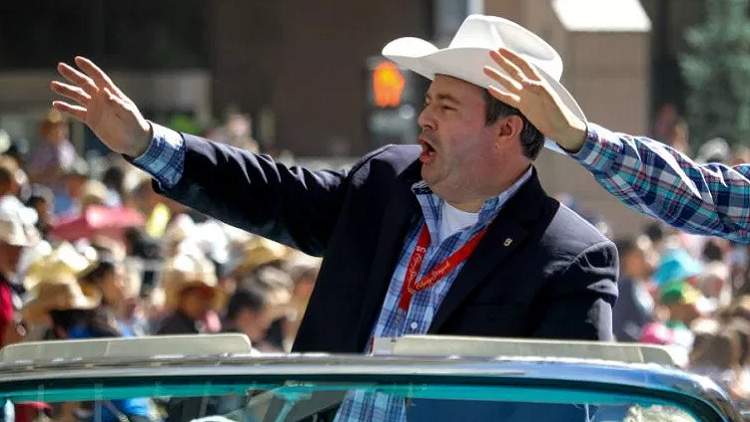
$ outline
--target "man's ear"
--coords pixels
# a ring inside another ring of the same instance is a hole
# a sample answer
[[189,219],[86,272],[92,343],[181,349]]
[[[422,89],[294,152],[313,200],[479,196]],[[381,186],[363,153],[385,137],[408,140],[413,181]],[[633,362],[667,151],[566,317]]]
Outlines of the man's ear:
[[504,144],[509,140],[520,139],[521,134],[524,125],[523,120],[520,116],[514,115],[501,117],[495,122],[498,141]]

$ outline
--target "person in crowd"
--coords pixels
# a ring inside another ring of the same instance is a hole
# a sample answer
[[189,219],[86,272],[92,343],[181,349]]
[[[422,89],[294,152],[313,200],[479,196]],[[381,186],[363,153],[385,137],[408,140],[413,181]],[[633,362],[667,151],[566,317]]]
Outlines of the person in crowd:
[[54,212],[56,216],[67,215],[74,215],[80,212],[82,195],[83,195],[84,187],[89,179],[90,175],[90,171],[88,163],[82,159],[76,159],[72,165],[62,173],[62,180],[64,183],[64,189],[58,190],[55,194],[55,207]]
[[95,260],[81,277],[81,283],[88,288],[100,292],[102,299],[101,308],[114,320],[119,331],[123,337],[132,337],[137,335],[129,325],[125,323],[126,307],[126,302],[129,298],[129,293],[127,289],[124,264],[111,254],[105,253],[99,253]]
[[[46,321],[49,325],[49,334],[47,338],[51,340],[62,339],[111,338],[123,336],[106,307],[101,306],[102,298],[100,291],[81,284],[69,269],[58,265],[44,265],[44,270],[39,273],[39,278],[29,293],[32,297],[24,304],[23,315],[31,321]],[[59,420],[66,421],[89,421],[114,422],[123,420],[123,417],[134,422],[158,421],[151,401],[146,398],[132,398],[128,399],[103,401],[94,403],[63,403]]]
[[247,276],[240,280],[240,287],[249,288],[260,291],[266,301],[266,306],[264,318],[269,321],[269,325],[266,329],[262,350],[278,352],[285,350],[285,346],[293,340],[286,335],[285,327],[292,317],[293,310],[290,306],[291,294],[293,287],[293,281],[290,275],[269,262],[257,267]]
[[27,183],[28,179],[24,171],[18,166],[14,160],[6,156],[0,156],[0,197],[7,195],[20,196],[22,187]]
[[20,341],[25,334],[25,329],[17,312],[20,308],[20,296],[23,292],[23,285],[18,276],[19,265],[24,250],[34,247],[40,240],[39,232],[35,229],[36,217],[34,211],[23,206],[19,199],[13,196],[7,195],[0,198],[0,347]]
[[165,263],[165,267],[161,274],[161,290],[163,294],[165,315],[153,331],[157,335],[180,334],[198,334],[204,332],[203,322],[210,311],[215,308],[219,291],[217,287],[215,272],[213,265],[203,257],[185,254],[176,256]]
[[36,148],[31,151],[26,166],[31,183],[47,184],[57,194],[64,193],[65,187],[61,177],[71,168],[78,157],[75,148],[68,138],[69,134],[68,122],[64,115],[56,110],[52,109],[47,114],[41,124],[39,130],[41,138]]
[[[163,294],[165,314],[161,320],[157,322],[153,331],[155,335],[199,334],[206,332],[206,316],[215,308],[218,301],[219,290],[216,281],[215,270],[212,264],[202,256],[183,254],[169,259],[162,270],[159,289],[154,292]],[[177,422],[194,419],[201,415],[202,400],[197,398],[170,398],[166,404],[166,422]]]
[[108,190],[107,199],[106,203],[110,206],[118,207],[123,205],[125,196],[124,179],[125,181],[125,172],[121,166],[112,165],[107,168],[102,176],[102,182]]
[[693,348],[694,335],[689,327],[694,321],[703,316],[710,316],[703,310],[705,298],[695,287],[685,281],[675,281],[660,287],[660,303],[668,310],[669,315],[665,325],[673,331],[674,335],[674,344],[681,346],[688,352]]
[[236,290],[229,299],[226,309],[226,313],[223,325],[223,332],[234,332],[246,334],[251,341],[253,348],[260,351],[279,351],[276,349],[271,349],[265,345],[265,337],[272,320],[273,307],[269,302],[265,292],[258,288],[247,288],[243,287]]
[[619,342],[638,342],[640,338],[643,327],[655,320],[655,303],[648,286],[652,282],[651,277],[655,269],[657,256],[651,242],[647,236],[641,235],[635,240],[623,239],[615,243],[620,255],[620,277],[618,281],[619,296],[613,311],[613,333]]
[[43,185],[35,185],[30,186],[24,205],[34,210],[37,214],[38,218],[36,227],[44,239],[51,229],[54,218],[53,209],[54,211],[54,195],[51,189]]
[[[35,211],[24,206],[16,196],[6,194],[0,198],[0,348],[23,341],[28,333],[28,327],[22,312],[22,296],[25,290],[20,276],[22,259],[23,254],[34,248],[42,238],[35,226],[37,218]],[[6,410],[10,408],[16,422],[32,421],[42,408],[40,403],[15,403],[5,405]],[[0,420],[4,420],[4,412],[0,410]]]

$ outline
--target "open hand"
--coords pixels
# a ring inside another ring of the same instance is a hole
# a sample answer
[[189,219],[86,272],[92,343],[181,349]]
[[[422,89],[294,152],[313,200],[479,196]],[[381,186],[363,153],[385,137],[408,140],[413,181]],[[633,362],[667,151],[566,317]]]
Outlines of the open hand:
[[141,114],[136,106],[112,81],[107,74],[88,59],[76,56],[75,62],[80,71],[64,63],[58,64],[57,70],[69,83],[53,81],[50,86],[53,91],[73,101],[73,104],[63,101],[53,101],[53,107],[78,119],[88,126],[105,145],[115,152],[135,157],[140,156],[148,147],[151,137],[151,125]]
[[547,137],[557,142],[560,146],[569,151],[576,152],[582,147],[586,134],[586,123],[577,117],[563,103],[553,89],[525,59],[507,49],[501,49],[497,51],[491,51],[490,55],[504,73],[497,69],[487,66],[484,69],[485,74],[500,84],[506,91],[491,86],[487,89],[495,98],[517,109],[540,131]]

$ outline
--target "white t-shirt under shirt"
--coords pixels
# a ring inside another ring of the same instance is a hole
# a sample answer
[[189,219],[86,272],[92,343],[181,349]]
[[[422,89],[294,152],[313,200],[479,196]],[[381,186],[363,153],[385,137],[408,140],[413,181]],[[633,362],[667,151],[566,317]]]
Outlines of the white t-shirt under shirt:
[[439,229],[439,242],[442,242],[450,236],[467,227],[475,225],[478,221],[479,213],[466,212],[456,208],[444,201],[443,201],[441,214],[441,223]]

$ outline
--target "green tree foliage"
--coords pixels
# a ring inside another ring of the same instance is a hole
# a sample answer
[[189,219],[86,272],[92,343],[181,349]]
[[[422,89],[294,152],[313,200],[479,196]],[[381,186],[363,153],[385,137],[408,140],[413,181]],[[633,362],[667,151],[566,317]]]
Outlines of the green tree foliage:
[[689,52],[680,56],[680,64],[688,89],[686,100],[686,116],[690,126],[691,136],[694,145],[716,136],[721,136],[731,143],[750,143],[750,20],[747,12],[748,0],[706,0],[707,18],[703,24],[687,29],[685,33],[685,39],[690,48]]

